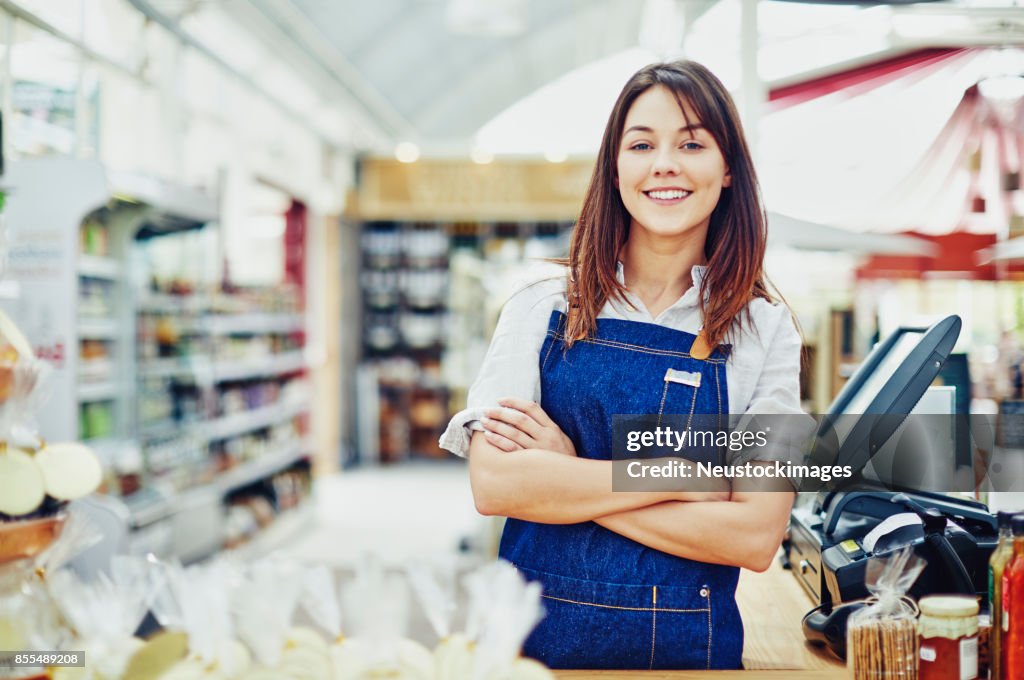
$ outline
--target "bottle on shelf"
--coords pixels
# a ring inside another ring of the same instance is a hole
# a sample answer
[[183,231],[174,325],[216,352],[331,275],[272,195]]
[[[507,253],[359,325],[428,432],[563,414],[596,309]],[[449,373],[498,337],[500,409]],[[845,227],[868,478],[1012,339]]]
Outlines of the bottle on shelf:
[[998,545],[991,555],[989,563],[989,599],[991,612],[992,630],[990,642],[990,653],[992,661],[991,669],[993,678],[998,679],[1001,668],[1002,594],[1002,579],[1005,568],[1013,554],[1013,540],[1011,522],[1014,513],[1001,511],[998,514]]
[[1015,515],[1011,521],[1013,537],[1013,555],[1004,569],[1002,581],[1002,628],[1000,641],[1001,647],[1001,676],[1007,680],[1020,678],[1024,678],[1024,515]]

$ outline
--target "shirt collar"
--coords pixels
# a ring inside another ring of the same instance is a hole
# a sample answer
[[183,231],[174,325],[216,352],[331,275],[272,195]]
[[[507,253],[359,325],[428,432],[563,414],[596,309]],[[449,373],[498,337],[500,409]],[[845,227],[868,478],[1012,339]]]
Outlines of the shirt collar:
[[[706,265],[694,265],[691,270],[691,277],[693,284],[693,286],[699,288],[705,276],[707,268]],[[617,261],[616,272],[616,276],[617,280],[620,284],[625,285],[624,276],[624,266],[621,261]]]

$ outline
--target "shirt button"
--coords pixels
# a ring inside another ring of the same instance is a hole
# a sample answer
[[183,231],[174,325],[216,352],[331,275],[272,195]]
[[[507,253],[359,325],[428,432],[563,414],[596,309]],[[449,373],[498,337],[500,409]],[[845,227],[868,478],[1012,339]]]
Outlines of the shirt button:
[[709,595],[709,589],[706,587],[702,587],[699,593],[702,598],[707,598]]

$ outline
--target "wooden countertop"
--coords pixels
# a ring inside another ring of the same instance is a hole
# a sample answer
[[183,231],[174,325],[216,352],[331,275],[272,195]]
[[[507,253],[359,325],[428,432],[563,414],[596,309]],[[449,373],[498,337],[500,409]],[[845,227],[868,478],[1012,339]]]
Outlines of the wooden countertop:
[[589,671],[577,670],[555,671],[556,677],[565,680],[591,678],[603,680],[694,680],[702,679],[731,680],[845,680],[848,676],[844,663],[826,651],[815,647],[805,641],[801,628],[802,617],[814,604],[789,571],[783,569],[777,559],[768,571],[761,573],[742,571],[737,591],[737,601],[744,623],[745,641],[743,655],[744,671]]
[[764,574],[742,570],[737,591],[737,601],[744,623],[745,641],[743,655],[743,668],[760,670],[783,669],[824,670],[845,668],[844,663],[825,649],[813,646],[806,642],[801,627],[802,618],[815,604],[800,586],[792,573],[783,569],[777,558]]
[[601,680],[791,680],[847,680],[849,676],[844,668],[834,668],[830,670],[804,670],[800,671],[768,670],[720,671],[585,671],[577,670],[555,671],[555,676],[561,680],[580,680],[590,678]]

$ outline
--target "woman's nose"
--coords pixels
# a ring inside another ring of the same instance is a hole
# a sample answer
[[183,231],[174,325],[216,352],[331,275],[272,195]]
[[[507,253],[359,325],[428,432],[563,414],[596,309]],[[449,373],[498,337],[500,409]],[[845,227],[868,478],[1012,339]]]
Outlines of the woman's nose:
[[677,174],[680,170],[680,163],[675,153],[673,153],[674,149],[663,149],[658,151],[653,164],[652,170],[655,175],[672,175]]

